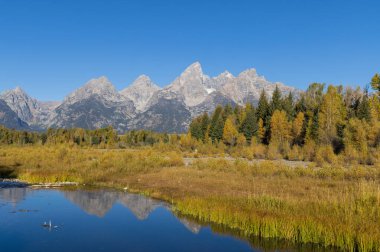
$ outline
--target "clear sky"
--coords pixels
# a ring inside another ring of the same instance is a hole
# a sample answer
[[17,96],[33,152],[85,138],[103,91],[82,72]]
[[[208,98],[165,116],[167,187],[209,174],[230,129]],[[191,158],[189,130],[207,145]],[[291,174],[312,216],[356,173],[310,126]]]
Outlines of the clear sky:
[[126,88],[139,74],[148,74],[160,87],[168,84],[194,61],[200,61],[206,74],[213,76],[227,69],[235,75],[248,68],[255,68],[270,81],[278,81],[303,89],[312,82],[365,86],[376,71],[380,73],[380,0],[186,0],[56,0],[0,0],[0,91],[19,85],[34,97],[44,100],[59,100],[91,78],[106,75],[118,89]]

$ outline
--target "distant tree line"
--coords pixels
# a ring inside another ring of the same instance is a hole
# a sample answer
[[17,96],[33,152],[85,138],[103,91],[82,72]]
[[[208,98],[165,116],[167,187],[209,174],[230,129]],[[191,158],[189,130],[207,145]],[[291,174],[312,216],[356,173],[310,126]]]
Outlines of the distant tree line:
[[169,135],[164,133],[157,133],[145,130],[131,131],[119,136],[116,131],[111,126],[106,128],[93,130],[86,130],[81,128],[65,129],[49,129],[46,131],[41,133],[37,132],[19,131],[10,129],[0,126],[0,144],[7,145],[23,145],[32,144],[49,145],[70,144],[68,145],[86,146],[90,147],[93,146],[102,148],[109,147],[113,148],[118,147],[138,146],[145,145],[152,145],[159,142],[165,143],[169,141]]

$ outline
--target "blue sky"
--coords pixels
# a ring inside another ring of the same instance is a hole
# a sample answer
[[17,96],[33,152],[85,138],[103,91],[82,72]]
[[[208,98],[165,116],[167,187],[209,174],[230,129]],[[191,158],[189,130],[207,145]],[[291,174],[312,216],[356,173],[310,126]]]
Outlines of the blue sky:
[[43,100],[59,100],[91,78],[106,75],[118,89],[126,88],[139,74],[148,74],[160,87],[168,84],[194,61],[200,61],[206,75],[216,75],[227,69],[236,75],[243,70],[253,67],[270,81],[278,81],[303,89],[311,82],[319,82],[349,85],[366,85],[375,72],[380,72],[380,1],[376,0],[230,0],[129,0],[67,0],[63,1],[45,0],[0,0],[0,91],[19,85],[33,96]]

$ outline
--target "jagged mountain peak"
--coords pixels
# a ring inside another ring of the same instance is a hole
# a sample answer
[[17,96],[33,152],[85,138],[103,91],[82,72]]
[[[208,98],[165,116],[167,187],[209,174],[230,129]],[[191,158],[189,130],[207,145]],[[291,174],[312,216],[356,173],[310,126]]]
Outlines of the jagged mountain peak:
[[156,91],[160,90],[160,88],[155,84],[152,81],[148,76],[144,75],[140,75],[131,85],[119,92],[121,94],[131,100],[132,100],[137,110],[142,111],[144,111],[150,99]]
[[116,89],[106,76],[102,76],[101,77],[92,79],[90,80],[83,86],[73,92],[65,98],[65,102],[74,103],[81,100],[87,99],[92,96],[96,95],[103,98],[104,100],[115,101],[120,101],[121,97],[121,96],[116,90]]
[[181,94],[184,98],[185,104],[190,107],[195,106],[199,104],[204,100],[208,93],[206,89],[205,81],[209,78],[203,74],[201,66],[199,62],[195,62],[185,69],[186,70],[168,86],[165,90],[176,93]]
[[148,76],[144,74],[139,75],[136,79],[135,82],[138,81],[151,81],[151,78]]
[[257,78],[258,76],[257,72],[255,68],[252,68],[248,69],[242,72],[238,75],[238,77],[247,78],[245,77],[252,78]]
[[202,68],[200,63],[201,62],[197,61],[188,66],[185,70],[185,72],[188,71],[198,71],[202,72]]
[[39,102],[35,99],[28,95],[21,87],[17,86],[16,88],[3,92],[0,96],[0,98],[4,100],[7,104],[17,115],[20,119],[32,125],[37,123],[37,122],[41,117],[41,113],[46,112],[41,107]]
[[102,77],[92,79],[87,82],[83,87],[89,90],[91,89],[95,90],[110,89],[115,89],[111,82],[110,81],[106,76],[100,76]]
[[225,71],[218,75],[216,78],[234,78],[234,75],[228,71],[226,69]]
[[11,96],[26,97],[31,98],[20,86],[16,86],[14,89],[6,90],[0,95],[4,96],[8,96],[13,95]]
[[20,86],[17,86],[12,90],[16,93],[23,94],[27,94],[26,93]]
[[135,87],[148,88],[150,87],[159,88],[156,84],[154,84],[150,77],[144,74],[139,76],[138,77],[130,86],[123,90],[125,90],[129,88]]

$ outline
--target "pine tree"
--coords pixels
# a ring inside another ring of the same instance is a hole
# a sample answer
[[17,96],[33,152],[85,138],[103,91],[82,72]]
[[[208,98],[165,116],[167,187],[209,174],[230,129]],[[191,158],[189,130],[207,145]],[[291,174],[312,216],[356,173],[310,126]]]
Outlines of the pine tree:
[[224,123],[222,116],[222,112],[223,108],[221,106],[217,106],[212,116],[210,124],[209,135],[214,143],[222,139],[222,138]]
[[282,110],[283,106],[282,105],[281,93],[280,90],[276,84],[276,87],[272,95],[272,99],[270,105],[270,112],[271,116],[273,114],[275,110]]
[[283,110],[287,113],[287,115],[290,120],[294,118],[295,114],[293,96],[292,92],[289,92],[288,96],[282,101]]
[[319,113],[315,113],[311,113],[313,114],[308,118],[306,127],[305,138],[305,142],[310,142],[310,141],[314,142],[318,140],[319,136],[318,134],[319,130]]
[[306,104],[305,95],[303,94],[301,94],[301,98],[296,102],[294,110],[295,110],[295,114],[296,113],[302,112],[305,113],[307,109]]
[[240,128],[240,132],[243,133],[243,134],[249,144],[251,141],[252,137],[257,135],[257,132],[258,128],[256,114],[254,108],[250,106],[249,106],[247,107],[246,108],[246,115],[245,119],[242,123]]
[[359,103],[357,107],[356,116],[361,120],[365,119],[368,123],[370,121],[371,117],[370,110],[370,106],[368,98],[368,94],[366,93],[363,97]]
[[233,114],[233,109],[231,105],[230,104],[226,104],[223,109],[222,115],[223,117],[224,122],[228,117],[229,116]]
[[377,92],[379,95],[380,97],[380,75],[376,73],[371,80],[371,85],[373,89],[373,90],[377,91]]
[[269,105],[268,101],[267,96],[264,90],[262,90],[259,100],[257,110],[256,109],[257,118],[261,118],[264,122],[265,121],[267,116],[268,116],[269,112]]
[[192,137],[198,139],[196,140],[201,140],[203,139],[202,128],[201,121],[201,117],[198,117],[193,120],[192,121],[189,128],[190,133]]

